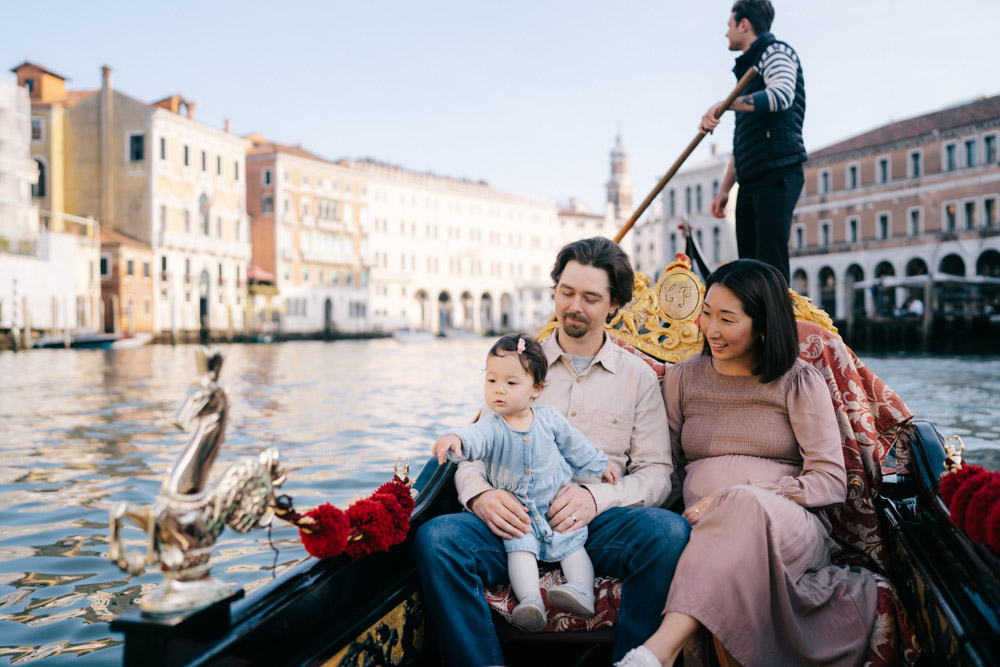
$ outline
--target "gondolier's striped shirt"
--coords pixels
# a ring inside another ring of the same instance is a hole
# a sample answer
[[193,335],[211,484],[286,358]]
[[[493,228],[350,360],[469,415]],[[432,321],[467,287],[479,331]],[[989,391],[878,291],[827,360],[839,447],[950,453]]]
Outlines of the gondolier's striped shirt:
[[789,109],[794,101],[796,84],[796,76],[799,65],[798,57],[794,50],[786,44],[779,42],[775,42],[766,49],[761,58],[761,74],[765,85],[765,89],[752,94],[755,113],[762,113],[782,111]]

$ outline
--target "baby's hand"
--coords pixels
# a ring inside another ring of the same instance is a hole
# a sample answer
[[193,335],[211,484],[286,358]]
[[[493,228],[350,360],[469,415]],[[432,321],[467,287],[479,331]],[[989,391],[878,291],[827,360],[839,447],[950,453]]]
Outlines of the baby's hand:
[[608,467],[602,475],[602,482],[616,484],[618,477],[612,465],[610,463]]
[[437,457],[439,464],[443,464],[446,460],[456,460],[461,458],[462,454],[461,439],[457,436],[453,434],[449,434],[440,438],[433,446],[433,455]]

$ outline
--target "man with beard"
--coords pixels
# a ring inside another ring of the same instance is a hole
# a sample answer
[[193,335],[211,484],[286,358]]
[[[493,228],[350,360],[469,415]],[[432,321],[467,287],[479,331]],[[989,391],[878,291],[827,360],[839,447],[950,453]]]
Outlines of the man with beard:
[[[557,533],[590,528],[586,546],[597,574],[620,578],[623,586],[613,651],[615,661],[641,642],[658,627],[672,576],[691,527],[677,514],[661,508],[671,495],[672,464],[664,404],[655,373],[642,361],[621,348],[605,334],[604,325],[632,296],[633,274],[628,258],[618,245],[605,238],[597,237],[571,243],[560,250],[551,275],[555,284],[556,331],[542,343],[549,365],[544,389],[536,403],[554,406],[598,448],[606,454],[618,474],[618,484],[572,483],[562,488],[551,504],[547,519]],[[489,486],[481,462],[461,463],[455,479],[460,501],[468,511],[435,518],[420,528],[414,542],[414,554],[427,608],[442,638],[441,651],[450,666],[503,665],[503,657],[483,591],[484,587],[508,581],[507,557],[501,539],[521,536],[530,530],[528,511],[512,494]]]

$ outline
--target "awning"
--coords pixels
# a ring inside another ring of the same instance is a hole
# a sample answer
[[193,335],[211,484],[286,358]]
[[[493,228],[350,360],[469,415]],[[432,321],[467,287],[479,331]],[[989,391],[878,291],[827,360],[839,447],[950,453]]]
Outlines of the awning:
[[248,281],[274,283],[276,278],[274,274],[265,270],[259,266],[253,265],[247,270],[247,277]]
[[930,278],[935,285],[961,285],[1000,286],[1000,278],[977,275],[967,276],[960,276],[936,272],[929,275],[921,275],[901,277],[893,276],[885,276],[880,278],[855,282],[853,286],[857,289],[869,288],[880,285],[887,288],[904,287],[920,288],[925,286]]

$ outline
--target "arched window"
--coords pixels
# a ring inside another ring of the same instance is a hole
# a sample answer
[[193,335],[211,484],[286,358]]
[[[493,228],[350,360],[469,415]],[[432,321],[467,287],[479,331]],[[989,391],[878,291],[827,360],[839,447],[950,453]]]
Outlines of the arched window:
[[965,276],[965,262],[959,255],[953,254],[949,254],[941,260],[939,267],[939,271],[950,275]]
[[46,187],[47,173],[45,165],[40,159],[34,159],[38,172],[38,178],[37,183],[31,186],[31,196],[37,198],[41,198],[46,196]]
[[906,264],[906,276],[913,276],[928,275],[928,269],[926,264],[922,258],[913,258]]
[[830,267],[822,267],[819,273],[820,301],[820,306],[824,310],[832,317],[836,317],[836,291],[837,285],[835,273]]
[[1000,253],[994,250],[987,250],[980,255],[977,261],[977,268],[976,273],[978,275],[996,278],[1000,278]]
[[808,277],[804,270],[801,269],[797,269],[792,276],[792,281],[791,288],[801,295],[807,295],[809,290]]
[[849,303],[855,317],[864,317],[866,313],[865,304],[865,294],[864,290],[855,288],[853,283],[858,283],[864,281],[865,277],[864,271],[858,264],[851,264],[845,273],[845,280],[849,298]]

